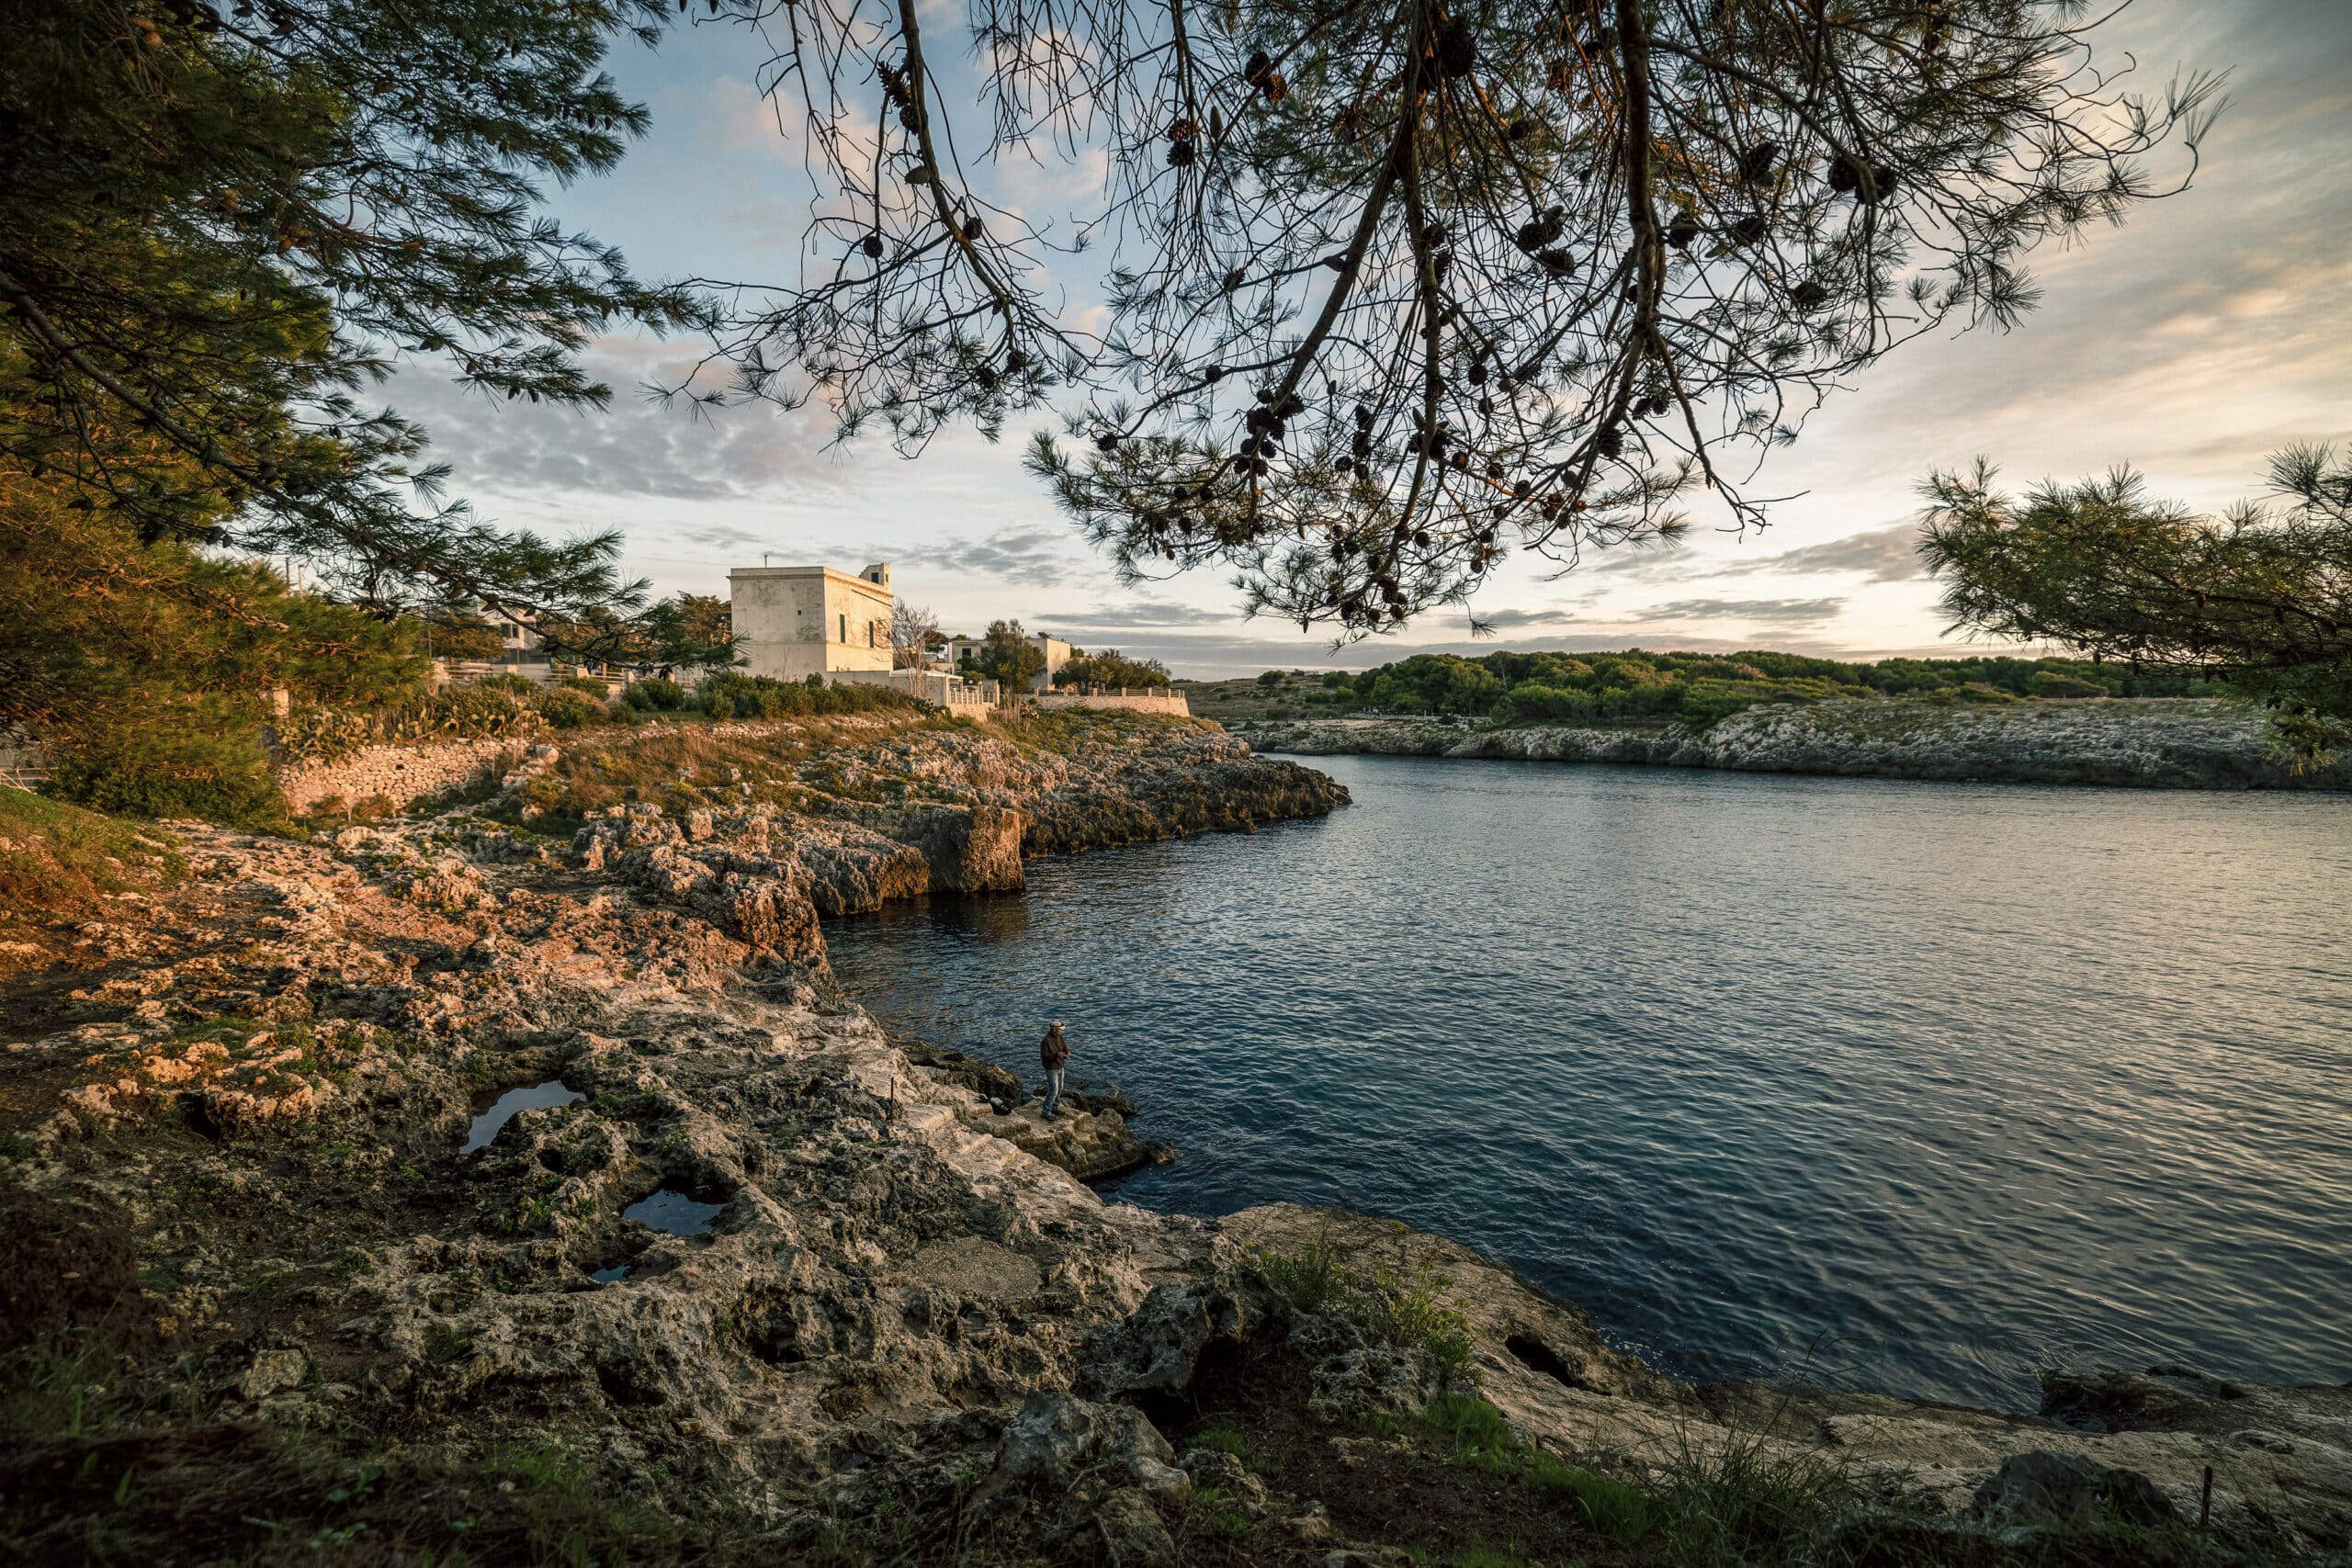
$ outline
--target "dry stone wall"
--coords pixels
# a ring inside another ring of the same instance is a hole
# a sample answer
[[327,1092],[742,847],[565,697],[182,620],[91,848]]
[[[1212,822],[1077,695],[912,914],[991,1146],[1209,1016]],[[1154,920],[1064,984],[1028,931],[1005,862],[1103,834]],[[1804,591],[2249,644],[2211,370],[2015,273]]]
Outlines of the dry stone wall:
[[398,809],[429,795],[499,776],[520,756],[523,747],[512,739],[486,739],[476,740],[373,747],[336,763],[279,769],[277,779],[290,811],[300,816],[334,797],[354,806],[379,798]]
[[1110,709],[1152,714],[1190,716],[1188,698],[1181,692],[1147,694],[1060,694],[1035,695],[1027,700],[1041,710],[1051,711],[1073,708]]

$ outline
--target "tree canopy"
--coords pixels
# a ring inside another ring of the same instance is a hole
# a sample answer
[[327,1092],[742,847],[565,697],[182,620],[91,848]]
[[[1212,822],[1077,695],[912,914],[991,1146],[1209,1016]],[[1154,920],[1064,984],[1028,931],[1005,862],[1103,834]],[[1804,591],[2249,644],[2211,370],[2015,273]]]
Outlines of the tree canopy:
[[[2026,254],[2165,191],[2142,161],[2177,140],[2192,154],[2214,84],[2194,77],[2145,97],[2125,90],[2070,0],[1490,0],[1475,8],[1437,0],[1261,1],[1221,7],[969,0],[978,92],[960,92],[910,0],[724,0],[779,39],[764,75],[820,185],[803,276],[771,286],[726,285],[733,388],[692,395],[826,400],[847,434],[879,420],[909,448],[960,416],[995,431],[1011,412],[1075,404],[1063,437],[1040,436],[1030,465],[1130,579],[1223,562],[1259,608],[1357,637],[1469,593],[1513,547],[1572,562],[1582,548],[1675,531],[1686,491],[1710,487],[1747,523],[1761,518],[1750,470],[1828,391],[1905,339],[1947,324],[2010,323],[2033,302]],[[982,164],[1030,158],[1108,170],[1101,197],[1062,235],[991,200]],[[1107,249],[1100,328],[1085,333],[1048,264],[1098,243]]]
[[1054,685],[1087,685],[1107,687],[1166,687],[1173,680],[1168,668],[1159,660],[1132,659],[1114,648],[1089,653],[1083,649],[1074,649],[1072,654],[1052,676]]
[[611,535],[559,543],[485,526],[441,494],[446,469],[423,462],[424,432],[365,395],[404,355],[443,359],[463,385],[494,396],[598,409],[611,394],[582,371],[577,351],[621,321],[662,329],[702,319],[688,292],[640,284],[611,248],[561,228],[541,209],[542,185],[612,166],[647,117],[617,94],[599,62],[617,33],[655,37],[659,0],[452,0],[390,7],[343,0],[237,0],[220,10],[198,0],[0,0],[9,48],[0,70],[0,464],[64,488],[68,508],[96,512],[143,541],[178,540],[303,558],[324,590],[385,612],[452,596],[544,613],[634,609],[634,590],[614,574]]
[[1932,477],[1923,552],[1946,584],[1942,603],[1957,626],[2006,637],[2055,641],[2131,669],[2199,673],[2268,704],[2291,748],[2305,759],[2323,760],[2352,740],[2352,455],[2308,445],[2289,449],[2271,459],[2267,500],[2242,503],[2217,519],[2150,497],[2141,478],[2128,469],[2071,485],[2044,483],[2019,498],[2000,493],[1991,467]]
[[998,620],[990,623],[977,649],[966,653],[963,663],[967,671],[982,679],[997,681],[1008,694],[1024,691],[1046,665],[1046,657],[1018,620]]

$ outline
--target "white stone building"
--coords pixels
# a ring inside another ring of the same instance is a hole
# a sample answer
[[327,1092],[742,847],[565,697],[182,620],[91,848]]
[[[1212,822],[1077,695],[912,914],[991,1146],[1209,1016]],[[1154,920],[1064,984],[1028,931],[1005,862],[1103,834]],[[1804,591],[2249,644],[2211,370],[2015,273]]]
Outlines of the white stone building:
[[810,675],[876,671],[887,676],[892,668],[890,576],[888,563],[874,563],[854,576],[823,566],[733,569],[729,575],[732,625],[746,673],[798,681]]
[[[1040,649],[1046,660],[1043,668],[1032,680],[1027,689],[1034,694],[1050,692],[1053,675],[1074,655],[1074,645],[1043,633],[1030,634],[1026,640]],[[977,654],[985,644],[982,638],[963,638],[950,641],[945,651],[948,669],[961,671],[966,659]]]

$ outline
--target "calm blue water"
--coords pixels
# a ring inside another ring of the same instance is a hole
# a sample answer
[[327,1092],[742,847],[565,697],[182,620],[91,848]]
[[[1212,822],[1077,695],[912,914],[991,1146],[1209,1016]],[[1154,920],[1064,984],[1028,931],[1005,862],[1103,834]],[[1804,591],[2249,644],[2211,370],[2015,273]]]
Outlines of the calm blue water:
[[1689,1378],[1768,1373],[1997,1406],[2031,1407],[2036,1365],[2179,1361],[2268,1382],[2352,1380],[2352,799],[1766,777],[1622,768],[1348,758],[1317,761],[1358,802],[1326,821],[1033,863],[1024,897],[931,900],[829,926],[833,961],[850,988],[890,1023],[1036,1075],[1035,1039],[1049,1018],[1067,1021],[1077,1078],[1124,1086],[1180,1158],[1115,1190],[1148,1206],[1211,1214],[1272,1199],[1343,1203],[1457,1237],[1587,1308],[1611,1340]]

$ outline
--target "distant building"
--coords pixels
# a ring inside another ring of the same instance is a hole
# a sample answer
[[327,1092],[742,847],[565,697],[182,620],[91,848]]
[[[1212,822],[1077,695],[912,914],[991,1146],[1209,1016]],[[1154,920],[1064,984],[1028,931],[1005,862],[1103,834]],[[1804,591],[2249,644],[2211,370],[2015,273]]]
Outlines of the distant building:
[[[1050,691],[1053,675],[1074,656],[1075,649],[1071,644],[1041,633],[1030,635],[1025,640],[1043,650],[1046,660],[1045,666],[1030,682],[1028,690],[1035,694]],[[950,641],[945,649],[949,670],[961,671],[965,660],[977,654],[984,645],[984,639],[964,638]]]
[[536,629],[536,617],[527,610],[485,612],[500,634],[504,657],[510,660],[524,658],[544,659],[545,655],[539,652],[543,641]]
[[802,680],[811,674],[891,671],[892,598],[888,563],[875,563],[854,576],[823,566],[734,569],[729,574],[732,625],[746,673]]

